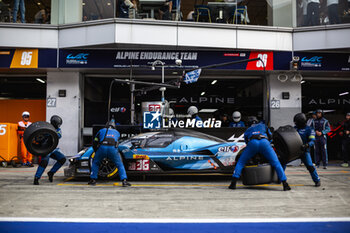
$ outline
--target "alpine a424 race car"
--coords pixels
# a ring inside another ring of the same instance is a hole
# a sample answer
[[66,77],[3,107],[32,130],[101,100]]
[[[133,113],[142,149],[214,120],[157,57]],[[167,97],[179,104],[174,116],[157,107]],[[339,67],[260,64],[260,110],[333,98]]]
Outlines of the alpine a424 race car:
[[[164,173],[169,174],[173,173],[196,172],[205,173],[209,172],[222,173],[232,173],[234,168],[236,157],[246,145],[242,142],[228,142],[213,136],[191,130],[181,129],[169,129],[142,133],[126,140],[119,144],[118,149],[123,161],[126,170],[128,174],[147,174]],[[68,167],[64,171],[65,176],[70,177],[84,177],[89,176],[92,161],[95,154],[92,147],[88,147],[81,151],[75,156],[69,159],[70,163]],[[99,173],[100,178],[114,178],[117,174],[117,167],[108,159],[104,159],[100,166]]]

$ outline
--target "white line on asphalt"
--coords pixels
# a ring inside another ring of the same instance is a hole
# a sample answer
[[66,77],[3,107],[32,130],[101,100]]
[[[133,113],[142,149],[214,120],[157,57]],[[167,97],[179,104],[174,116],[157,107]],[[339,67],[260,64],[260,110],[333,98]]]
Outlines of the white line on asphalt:
[[318,218],[263,218],[241,219],[162,219],[134,218],[136,219],[130,218],[73,218],[44,218],[22,217],[0,217],[0,222],[65,222],[88,223],[267,223],[294,222],[350,222],[350,217]]

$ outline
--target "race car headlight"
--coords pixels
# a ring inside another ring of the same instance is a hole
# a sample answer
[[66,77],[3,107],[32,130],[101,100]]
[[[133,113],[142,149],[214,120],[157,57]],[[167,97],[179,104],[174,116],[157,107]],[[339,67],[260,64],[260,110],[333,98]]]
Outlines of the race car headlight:
[[70,158],[69,161],[70,162],[72,163],[75,162],[76,159],[74,158]]

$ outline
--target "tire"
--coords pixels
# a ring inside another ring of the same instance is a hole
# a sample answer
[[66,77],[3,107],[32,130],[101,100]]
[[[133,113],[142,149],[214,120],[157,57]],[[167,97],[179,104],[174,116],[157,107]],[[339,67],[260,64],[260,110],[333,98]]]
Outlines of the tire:
[[28,151],[34,155],[39,156],[45,156],[52,152],[57,146],[59,140],[58,135],[56,132],[56,130],[50,123],[42,121],[38,121],[30,125],[25,131],[23,137],[24,138],[24,142]]
[[275,171],[274,170],[271,166],[270,164],[258,164],[260,165],[251,166],[247,166],[243,169],[242,174],[242,179],[243,185],[250,185],[267,184],[272,183],[274,180],[274,175]]
[[286,126],[282,126],[277,129],[274,133],[273,136],[273,140],[276,151],[280,158],[280,160],[282,164],[286,164],[290,162],[299,158],[303,153],[301,147],[303,144],[302,140],[299,134],[294,127],[288,125]]

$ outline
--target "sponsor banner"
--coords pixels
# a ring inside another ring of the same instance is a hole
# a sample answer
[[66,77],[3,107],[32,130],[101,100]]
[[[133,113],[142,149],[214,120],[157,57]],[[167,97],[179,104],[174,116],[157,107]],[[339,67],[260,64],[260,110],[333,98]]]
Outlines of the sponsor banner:
[[28,68],[32,69],[39,68],[57,68],[57,50],[51,49],[0,49],[0,68],[18,68],[22,69]]
[[[59,51],[59,68],[105,68],[109,69],[116,68],[130,68],[131,64],[136,67],[142,67],[151,66],[155,60],[162,60],[168,68],[179,69],[194,69],[203,66],[247,59],[258,58],[262,60],[246,63],[239,63],[210,69],[252,70],[263,70],[265,65],[267,70],[289,70],[292,57],[292,52],[284,51],[219,51],[145,51],[123,50],[66,50],[64,49]],[[57,49],[22,49],[0,49],[0,68],[57,68]],[[337,53],[295,52],[294,55],[300,57],[299,66],[299,70],[322,71],[350,71],[350,53]],[[178,59],[182,59],[182,66],[177,66],[174,62]]]
[[260,58],[261,60],[250,62],[249,61],[246,70],[264,70],[264,66],[265,68],[265,70],[273,70],[273,62],[274,64],[273,56],[273,52],[251,52],[249,58],[249,59]]
[[350,71],[350,53],[313,53],[297,52],[293,55],[299,57],[299,69],[302,70],[310,70],[314,71],[318,70],[323,71]]
[[[83,67],[88,68],[129,68],[131,64],[135,67],[151,66],[155,60],[161,60],[167,67],[177,69],[194,69],[203,66],[247,59],[260,57],[263,61],[257,61],[249,63],[240,63],[214,68],[218,69],[255,70],[263,70],[263,64],[266,64],[266,70],[273,70],[273,52],[268,52],[260,51],[252,52],[246,51],[242,52],[238,51],[231,52],[203,51],[141,51],[115,50],[60,50],[60,57],[59,66],[63,68],[79,68]],[[177,66],[174,62],[178,59],[182,59],[182,66]],[[198,72],[195,76],[199,76]]]

